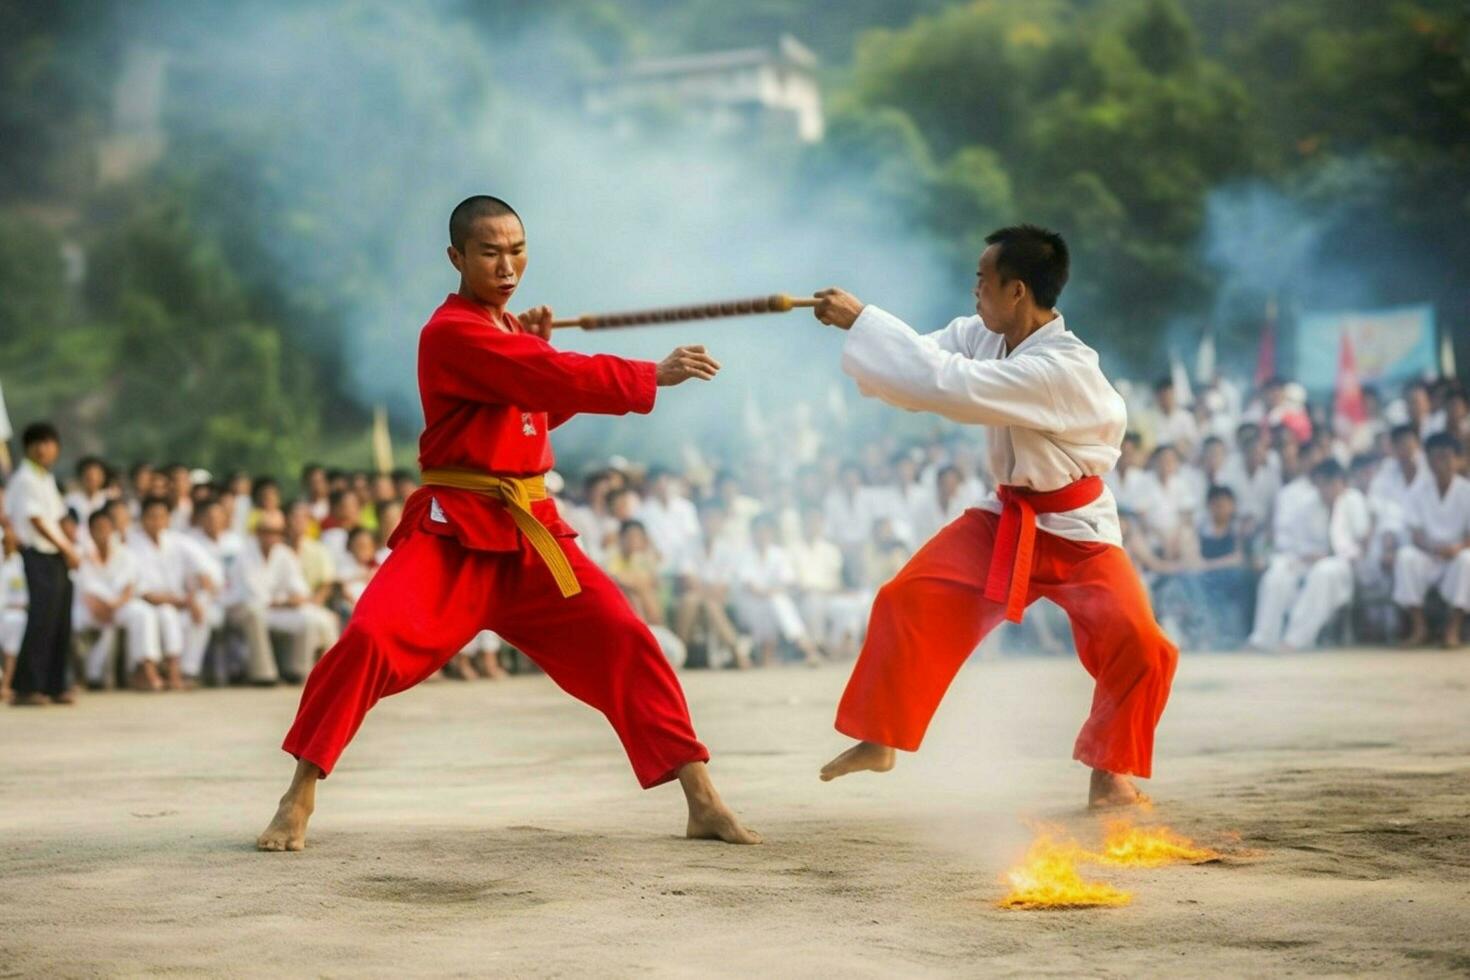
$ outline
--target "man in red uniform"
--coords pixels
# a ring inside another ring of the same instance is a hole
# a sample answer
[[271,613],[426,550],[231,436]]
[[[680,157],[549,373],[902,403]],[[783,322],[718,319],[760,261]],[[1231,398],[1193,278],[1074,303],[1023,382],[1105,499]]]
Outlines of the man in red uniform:
[[645,789],[678,777],[688,801],[688,837],[759,844],[718,796],[705,767],[710,755],[694,734],[681,687],[655,640],[614,583],[582,553],[545,490],[543,475],[554,463],[547,432],[578,413],[617,414],[652,411],[656,387],[714,377],[720,365],[700,346],[679,347],[659,364],[560,351],[550,345],[552,311],[541,306],[517,318],[506,311],[527,265],[524,227],[512,208],[498,199],[481,195],[462,202],[451,215],[449,259],[461,276],[460,287],[434,313],[420,335],[418,374],[426,425],[419,446],[424,485],[408,500],[388,558],[369,584],[340,640],[308,675],[297,717],[282,747],[298,759],[294,779],[257,844],[263,850],[301,850],[318,782],[329,774],[370,708],[381,698],[408,689],[438,670],[480,630],[491,629],[530,657],[564,690],[605,713]]

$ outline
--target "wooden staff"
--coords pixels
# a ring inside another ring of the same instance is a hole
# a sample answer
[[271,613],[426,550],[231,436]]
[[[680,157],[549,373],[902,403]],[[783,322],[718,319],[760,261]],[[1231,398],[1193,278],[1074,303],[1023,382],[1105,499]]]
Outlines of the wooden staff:
[[648,324],[658,324],[712,318],[786,312],[796,308],[814,308],[819,300],[813,297],[793,297],[786,294],[775,294],[766,297],[620,313],[583,315],[577,318],[553,320],[552,327],[579,327],[585,330],[609,329]]

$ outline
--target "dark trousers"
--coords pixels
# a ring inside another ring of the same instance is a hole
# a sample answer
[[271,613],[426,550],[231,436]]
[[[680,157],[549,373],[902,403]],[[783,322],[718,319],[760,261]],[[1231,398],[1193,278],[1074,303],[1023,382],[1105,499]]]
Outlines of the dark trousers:
[[21,552],[29,596],[26,628],[16,663],[13,689],[18,696],[39,693],[54,697],[66,691],[72,638],[72,585],[64,559],[58,554],[45,554],[29,548]]

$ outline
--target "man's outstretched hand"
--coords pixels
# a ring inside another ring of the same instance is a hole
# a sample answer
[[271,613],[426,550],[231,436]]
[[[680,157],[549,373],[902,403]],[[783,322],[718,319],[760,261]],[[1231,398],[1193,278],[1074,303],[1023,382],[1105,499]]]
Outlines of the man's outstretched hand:
[[657,365],[656,382],[658,386],[670,386],[677,385],[692,378],[696,378],[707,381],[713,379],[720,368],[719,363],[713,359],[702,345],[692,345],[678,347]]
[[820,300],[814,308],[814,315],[820,322],[846,330],[851,327],[863,310],[864,304],[851,294],[837,287],[818,290],[814,295]]
[[549,306],[541,305],[528,310],[517,317],[525,331],[544,340],[549,340],[552,332],[553,312]]

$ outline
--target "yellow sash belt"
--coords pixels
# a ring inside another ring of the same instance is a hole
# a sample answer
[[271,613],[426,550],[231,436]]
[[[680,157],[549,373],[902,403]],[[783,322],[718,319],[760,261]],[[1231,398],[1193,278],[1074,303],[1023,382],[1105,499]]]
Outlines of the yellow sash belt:
[[448,468],[433,468],[422,471],[422,483],[427,486],[436,486],[473,491],[499,500],[506,508],[515,524],[550,571],[564,597],[572,597],[582,589],[565,554],[549,529],[531,512],[530,503],[548,498],[543,475],[522,478],[496,475],[477,471]]

